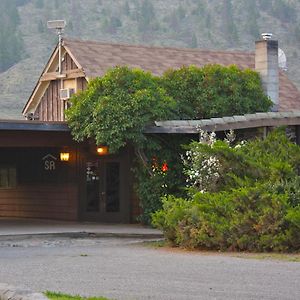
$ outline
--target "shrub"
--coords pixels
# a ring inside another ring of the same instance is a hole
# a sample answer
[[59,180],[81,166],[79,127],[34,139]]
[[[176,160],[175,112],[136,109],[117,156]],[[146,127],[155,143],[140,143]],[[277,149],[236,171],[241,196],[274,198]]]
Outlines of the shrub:
[[[185,173],[191,177],[191,169],[193,181],[189,181],[190,187],[190,199],[178,198],[171,196],[164,197],[163,208],[152,216],[153,224],[164,231],[167,238],[175,245],[190,248],[204,248],[221,250],[276,251],[300,250],[300,177],[298,173],[300,160],[300,148],[289,141],[282,130],[275,130],[264,140],[256,140],[248,142],[243,146],[232,147],[226,142],[216,140],[212,143],[194,142],[189,146],[188,157],[185,161]],[[209,157],[218,162],[217,171],[207,164]],[[215,171],[219,174],[211,181],[211,174]],[[200,178],[207,176],[204,181]]]
[[162,85],[170,96],[178,102],[178,115],[183,119],[188,118],[197,119],[217,117],[266,111],[271,107],[271,101],[265,94],[262,87],[260,77],[255,71],[249,69],[243,70],[234,65],[227,67],[219,65],[206,65],[201,68],[194,66],[186,67],[176,70],[168,70],[161,79]]
[[163,209],[153,214],[153,224],[164,231],[166,238],[175,245],[190,248],[199,248],[220,250],[251,251],[277,251],[300,250],[299,240],[300,212],[299,208],[295,209],[291,209],[287,204],[287,195],[281,195],[270,192],[262,185],[259,184],[253,187],[248,187],[236,189],[229,192],[211,193],[196,193],[191,201],[170,196],[164,198],[163,203]]

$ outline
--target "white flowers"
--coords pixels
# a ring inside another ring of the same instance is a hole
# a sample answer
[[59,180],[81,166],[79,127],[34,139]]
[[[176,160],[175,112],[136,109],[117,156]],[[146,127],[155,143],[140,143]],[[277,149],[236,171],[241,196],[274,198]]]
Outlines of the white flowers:
[[199,142],[203,144],[213,145],[216,141],[216,136],[215,132],[208,133],[208,132],[203,130],[199,127],[197,125],[197,130],[199,133]]
[[[215,185],[220,175],[219,173],[221,165],[217,157],[211,155],[211,156],[201,151],[202,147],[194,147],[193,150],[186,151],[186,156],[182,158],[185,168],[185,173],[187,176],[186,183],[187,181],[187,186],[192,186],[198,189],[202,193],[204,193],[211,189],[211,185]],[[199,134],[200,144],[205,144],[212,147],[216,141],[216,135],[214,132],[210,133],[210,134],[200,129]]]

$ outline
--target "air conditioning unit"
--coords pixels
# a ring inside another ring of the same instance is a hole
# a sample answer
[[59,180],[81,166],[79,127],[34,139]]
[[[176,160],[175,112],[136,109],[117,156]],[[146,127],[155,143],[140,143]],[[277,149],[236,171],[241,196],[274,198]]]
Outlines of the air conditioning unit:
[[60,89],[60,99],[63,100],[67,100],[71,98],[71,96],[75,93],[75,89],[73,88],[68,88],[64,89]]

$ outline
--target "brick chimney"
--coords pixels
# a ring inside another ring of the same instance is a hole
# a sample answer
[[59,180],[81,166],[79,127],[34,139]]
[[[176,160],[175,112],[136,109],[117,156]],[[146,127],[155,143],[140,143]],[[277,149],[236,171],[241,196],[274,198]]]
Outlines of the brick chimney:
[[279,103],[279,78],[278,55],[278,40],[272,40],[272,34],[268,33],[264,33],[262,36],[262,40],[256,41],[255,62],[255,70],[260,73],[262,81],[263,87],[266,93],[271,99],[273,103],[272,111],[278,111]]

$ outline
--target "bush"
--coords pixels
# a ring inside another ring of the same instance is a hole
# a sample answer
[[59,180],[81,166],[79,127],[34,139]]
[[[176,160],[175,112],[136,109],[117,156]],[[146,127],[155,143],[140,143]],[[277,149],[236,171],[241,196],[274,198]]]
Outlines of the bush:
[[[194,179],[189,181],[190,187],[190,199],[177,198],[173,196],[165,196],[163,202],[163,208],[152,216],[153,224],[164,231],[166,238],[175,245],[190,248],[201,248],[221,250],[252,251],[295,251],[300,249],[300,177],[298,173],[300,160],[300,150],[298,146],[291,143],[286,137],[283,131],[276,130],[264,140],[256,140],[249,142],[242,146],[231,147],[228,142],[216,141],[212,143],[203,143],[195,142],[190,145],[188,153],[188,159],[185,160],[186,174]],[[211,158],[218,162],[217,166],[206,163]],[[213,176],[214,180],[210,184],[211,175],[216,172],[218,176]],[[203,182],[200,177],[208,177]]]
[[178,102],[178,115],[183,119],[189,118],[194,119],[210,118],[266,111],[271,107],[272,102],[265,94],[262,87],[259,74],[254,71],[249,69],[243,70],[234,65],[227,67],[219,65],[206,65],[201,68],[194,66],[186,67],[176,70],[168,70],[161,79],[162,85],[170,96]]
[[289,208],[287,201],[288,196],[273,193],[267,190],[265,186],[259,184],[253,187],[248,187],[236,189],[229,192],[211,193],[196,193],[191,201],[189,201],[171,196],[165,197],[163,201],[163,209],[153,214],[153,224],[164,231],[166,238],[174,245],[190,248],[197,248],[221,250],[248,251],[277,251],[300,250],[299,236],[300,220],[300,212],[299,208],[295,209]]

